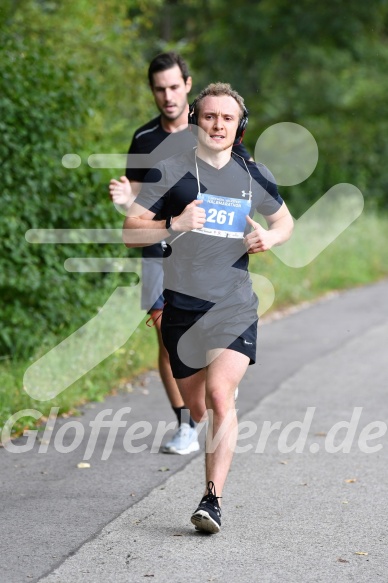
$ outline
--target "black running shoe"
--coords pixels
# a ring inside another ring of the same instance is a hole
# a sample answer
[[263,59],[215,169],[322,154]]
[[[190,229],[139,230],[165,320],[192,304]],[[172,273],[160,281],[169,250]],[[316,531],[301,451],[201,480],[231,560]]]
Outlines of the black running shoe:
[[221,523],[221,511],[216,494],[214,482],[209,481],[207,486],[208,492],[202,499],[198,507],[191,517],[191,522],[195,525],[197,530],[205,531],[211,533],[216,533],[220,531]]

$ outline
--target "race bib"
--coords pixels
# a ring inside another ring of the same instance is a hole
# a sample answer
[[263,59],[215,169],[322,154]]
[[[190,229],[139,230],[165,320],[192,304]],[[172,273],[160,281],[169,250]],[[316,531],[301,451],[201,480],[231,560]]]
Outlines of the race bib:
[[192,231],[208,235],[241,239],[244,237],[244,231],[246,227],[246,217],[249,213],[251,208],[251,200],[233,198],[203,193],[199,193],[196,199],[204,201],[200,207],[204,209],[206,213],[206,222],[202,229],[195,229]]

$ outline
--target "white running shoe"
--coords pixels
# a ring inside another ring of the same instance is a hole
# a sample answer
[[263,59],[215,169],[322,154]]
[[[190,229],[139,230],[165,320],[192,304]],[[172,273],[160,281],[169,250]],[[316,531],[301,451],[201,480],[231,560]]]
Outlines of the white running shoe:
[[160,448],[163,453],[185,455],[200,450],[196,428],[191,427],[188,423],[182,423],[170,441]]

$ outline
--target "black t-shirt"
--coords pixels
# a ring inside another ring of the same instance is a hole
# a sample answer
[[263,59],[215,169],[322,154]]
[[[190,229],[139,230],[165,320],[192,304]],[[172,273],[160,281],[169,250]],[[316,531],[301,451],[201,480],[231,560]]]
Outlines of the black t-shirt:
[[242,238],[251,230],[246,221],[246,215],[253,217],[255,210],[264,215],[271,215],[279,209],[283,202],[279,194],[273,177],[265,166],[245,161],[235,154],[223,168],[217,169],[198,158],[193,150],[187,153],[177,155],[161,162],[149,172],[136,202],[160,216],[178,216],[191,201],[202,197],[207,219],[203,229],[174,235],[167,241],[170,245],[169,254],[164,260],[164,296],[168,303],[178,308],[205,311],[215,304],[220,304],[235,294],[240,304],[255,302],[248,271],[248,258]]
[[[197,143],[195,132],[188,129],[171,133],[165,131],[161,124],[161,117],[160,115],[141,127],[135,132],[129,149],[128,154],[142,154],[147,156],[141,157],[141,167],[136,167],[136,161],[129,157],[127,161],[126,177],[130,180],[141,182],[152,180],[152,175],[146,178],[149,169],[153,167],[159,162],[177,154],[191,151],[196,147]],[[143,257],[162,257],[163,253],[161,244],[151,245],[142,249]],[[251,157],[243,144],[240,144],[233,147],[233,151],[247,160]],[[157,215],[156,219],[166,218]]]

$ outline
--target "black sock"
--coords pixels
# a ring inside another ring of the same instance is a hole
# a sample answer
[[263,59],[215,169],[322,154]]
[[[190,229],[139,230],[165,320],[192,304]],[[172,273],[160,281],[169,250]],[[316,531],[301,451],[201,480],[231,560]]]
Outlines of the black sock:
[[186,407],[182,406],[184,407],[173,407],[173,409],[177,417],[179,426],[183,423],[188,423],[191,427],[195,427],[195,423],[191,417],[189,410]]

